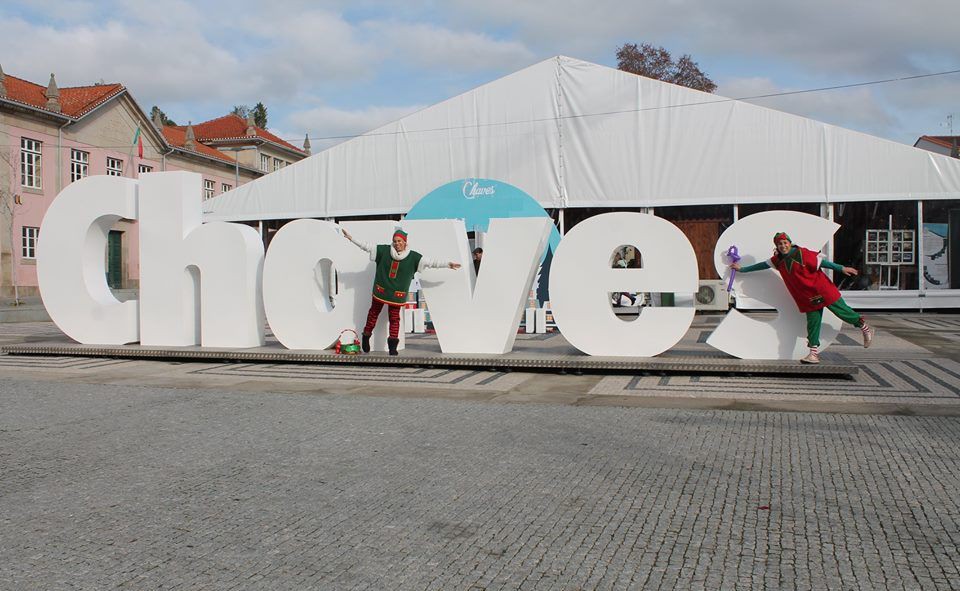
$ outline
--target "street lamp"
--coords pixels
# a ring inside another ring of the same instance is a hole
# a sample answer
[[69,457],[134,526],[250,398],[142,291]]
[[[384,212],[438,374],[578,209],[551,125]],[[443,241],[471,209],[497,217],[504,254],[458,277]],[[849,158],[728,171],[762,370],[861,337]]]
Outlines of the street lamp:
[[[254,150],[258,149],[258,146],[238,146],[240,147],[221,148],[217,148],[220,150],[226,152],[228,151],[233,152],[238,152],[248,150]],[[234,188],[239,187],[239,159],[238,154],[234,154],[235,164],[235,181]]]

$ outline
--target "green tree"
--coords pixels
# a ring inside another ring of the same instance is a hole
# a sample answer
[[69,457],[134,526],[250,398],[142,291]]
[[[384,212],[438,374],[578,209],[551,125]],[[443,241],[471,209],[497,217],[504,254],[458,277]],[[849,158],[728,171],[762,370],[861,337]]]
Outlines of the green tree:
[[235,105],[231,113],[245,119],[251,114],[253,117],[254,123],[258,128],[266,129],[268,120],[267,109],[262,102],[259,102],[252,108],[247,105]]
[[624,71],[710,93],[714,92],[717,86],[699,67],[689,54],[685,54],[676,59],[665,48],[647,43],[640,44],[626,43],[617,49],[616,55],[619,69]]
[[252,112],[254,119],[256,125],[261,128],[266,129],[267,127],[268,118],[267,109],[262,102],[259,102],[253,107]]

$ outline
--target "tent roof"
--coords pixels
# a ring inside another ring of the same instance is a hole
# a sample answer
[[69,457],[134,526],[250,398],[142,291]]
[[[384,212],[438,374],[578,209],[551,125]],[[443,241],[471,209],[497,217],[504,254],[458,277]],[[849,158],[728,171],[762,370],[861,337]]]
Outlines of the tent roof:
[[546,207],[650,207],[705,204],[827,202],[914,199],[960,199],[960,160],[778,111],[650,79],[559,55],[447,100],[328,149],[203,203],[206,221],[330,217],[406,212],[416,201],[440,185],[462,178],[496,178],[524,190]]

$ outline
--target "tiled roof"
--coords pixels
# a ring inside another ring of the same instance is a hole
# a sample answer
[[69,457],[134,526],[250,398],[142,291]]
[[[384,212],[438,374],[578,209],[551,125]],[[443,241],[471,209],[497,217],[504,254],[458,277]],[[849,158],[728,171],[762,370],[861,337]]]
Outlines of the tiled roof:
[[955,139],[960,144],[960,136],[921,136],[920,140],[925,140],[938,145],[948,148],[952,148]]
[[76,117],[80,117],[120,92],[124,90],[124,86],[118,83],[91,86],[66,88],[60,89],[60,99],[63,112]]
[[[47,109],[46,87],[7,74],[3,77],[6,95],[3,99],[29,106],[54,115],[61,115],[77,119],[82,117],[103,103],[126,90],[122,84],[116,83],[88,86],[59,88],[59,99],[62,107],[59,113]],[[201,140],[220,140],[246,137],[246,121],[235,115],[229,115],[194,126],[195,142],[194,153],[234,165],[235,160],[217,149],[204,144]],[[167,143],[171,146],[185,150],[186,126],[164,126],[161,131]],[[264,129],[256,128],[257,136],[288,148],[302,154],[306,152],[282,140]]]
[[[102,103],[125,90],[123,85],[117,83],[88,86],[59,88],[60,94],[61,114],[75,118],[81,117]],[[46,108],[47,99],[45,95],[46,87],[13,76],[5,75],[4,82],[7,93],[6,99],[14,101],[52,113],[57,113]]]
[[[185,144],[186,138],[185,127],[175,126],[163,126],[162,131],[163,135],[167,142],[172,146],[186,150]],[[234,164],[234,160],[223,153],[198,141],[194,142],[195,147],[194,151],[199,154],[232,164]]]
[[[197,140],[211,141],[216,140],[241,139],[246,137],[247,123],[245,119],[234,114],[230,114],[211,120],[193,125],[194,132]],[[306,155],[305,151],[292,145],[266,130],[255,126],[256,136],[280,145],[301,154]],[[185,125],[178,128],[185,130]]]

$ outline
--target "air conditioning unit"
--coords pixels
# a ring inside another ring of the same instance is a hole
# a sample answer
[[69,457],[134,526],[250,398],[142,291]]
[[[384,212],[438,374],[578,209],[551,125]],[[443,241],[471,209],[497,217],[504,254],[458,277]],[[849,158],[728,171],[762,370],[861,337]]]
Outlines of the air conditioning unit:
[[694,295],[695,307],[698,310],[719,310],[724,311],[728,309],[730,300],[729,293],[726,289],[726,280],[700,280],[698,292]]

